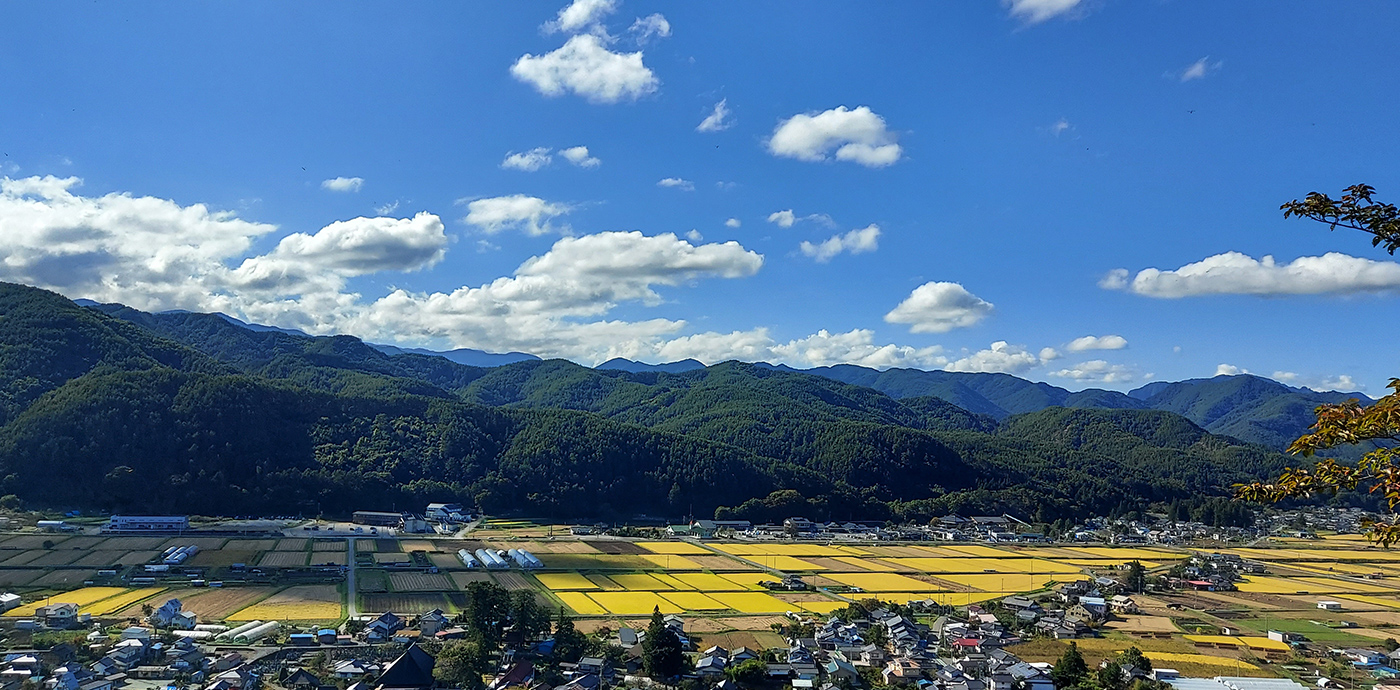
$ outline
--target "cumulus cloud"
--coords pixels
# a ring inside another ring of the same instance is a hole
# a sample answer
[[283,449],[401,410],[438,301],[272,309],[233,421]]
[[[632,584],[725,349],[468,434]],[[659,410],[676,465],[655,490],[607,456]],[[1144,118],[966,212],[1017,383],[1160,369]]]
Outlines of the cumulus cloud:
[[668,38],[671,34],[671,26],[664,16],[658,12],[645,17],[637,18],[631,26],[628,31],[633,34],[638,44],[645,44],[652,38]]
[[1083,0],[1003,0],[1003,5],[1007,7],[1011,16],[1029,24],[1038,24],[1058,16],[1066,15],[1080,9]]
[[767,218],[768,222],[776,224],[781,227],[786,228],[792,227],[796,221],[795,215],[791,209],[771,213]]
[[865,105],[850,110],[844,106],[818,113],[798,114],[779,123],[766,144],[771,154],[811,162],[825,161],[834,152],[835,159],[852,162],[868,167],[884,167],[896,162],[902,157],[902,149],[898,144],[896,135],[888,129],[885,120]]
[[742,223],[738,218],[731,217],[724,222],[724,226],[731,228],[737,228],[741,227]]
[[815,334],[772,347],[773,354],[782,361],[811,366],[827,366],[844,363],[883,369],[899,366],[941,366],[948,363],[941,347],[916,348],[891,344],[880,345],[875,343],[873,331],[856,329],[845,333],[832,333],[822,329]]
[[1201,58],[1185,68],[1184,69],[1167,73],[1168,77],[1177,78],[1181,82],[1203,79],[1223,66],[1223,61],[1219,61],[1211,62],[1208,56]]
[[958,328],[969,327],[983,320],[993,310],[993,305],[967,291],[961,284],[950,282],[928,282],[914,289],[908,297],[883,317],[887,323],[909,324],[911,333],[943,333]]
[[1215,372],[1214,376],[1231,376],[1251,373],[1250,371],[1230,364],[1223,363],[1218,365]]
[[1111,335],[1099,336],[1087,335],[1076,339],[1066,345],[1065,349],[1071,352],[1080,352],[1090,350],[1117,350],[1126,348],[1129,344],[1126,339],[1118,335]]
[[1293,386],[1306,388],[1317,391],[1357,392],[1365,389],[1364,384],[1359,384],[1349,375],[1326,376],[1316,377],[1303,376],[1293,372],[1283,371],[1275,371],[1272,377],[1276,380]]
[[575,146],[558,151],[560,155],[572,164],[579,167],[588,168],[598,167],[602,163],[599,158],[591,156],[589,150],[586,146]]
[[533,172],[549,165],[552,161],[551,149],[544,147],[538,147],[525,152],[509,152],[500,165],[501,168]]
[[697,243],[703,241],[703,234],[696,229],[692,229],[686,233],[686,238],[693,243]]
[[723,99],[716,103],[711,113],[706,117],[702,121],[695,129],[699,132],[715,132],[724,130],[733,126],[734,122],[727,107],[727,99]]
[[329,191],[338,192],[358,192],[362,188],[364,181],[361,177],[338,177],[325,180],[321,183],[321,188]]
[[410,219],[361,217],[332,223],[314,234],[294,233],[283,238],[271,253],[246,260],[230,274],[229,283],[240,288],[292,294],[337,291],[343,287],[344,278],[386,271],[409,272],[432,266],[444,257],[448,241],[441,220],[433,214],[421,213]]
[[665,178],[657,182],[657,186],[665,188],[675,188],[684,191],[694,191],[695,188],[693,182],[679,178]]
[[1050,373],[1051,376],[1083,382],[1091,382],[1105,384],[1123,383],[1138,380],[1138,376],[1135,370],[1131,367],[1123,365],[1112,364],[1104,360],[1089,360]]
[[[533,237],[557,231],[552,222],[556,218],[570,212],[572,208],[566,204],[549,202],[537,197],[517,194],[507,196],[458,201],[467,205],[468,213],[463,222],[475,226],[488,234],[495,234],[505,230],[517,229]],[[556,229],[567,234],[571,228],[565,224]]]
[[949,371],[964,372],[1002,373],[1017,374],[1037,366],[1042,363],[1036,355],[1026,350],[1024,346],[1010,344],[1005,341],[997,341],[992,343],[988,349],[981,350],[949,363],[944,368]]
[[545,23],[540,29],[548,33],[575,33],[583,31],[602,33],[601,20],[616,10],[618,4],[617,0],[574,0],[571,4],[560,10],[555,19]]
[[1237,294],[1258,295],[1347,294],[1400,291],[1400,263],[1371,260],[1333,252],[1320,256],[1300,257],[1289,263],[1278,264],[1271,255],[1258,260],[1233,250],[1173,270],[1143,269],[1129,283],[1125,269],[1114,270],[1099,285],[1109,289],[1126,289],[1136,294],[1160,298],[1176,298],[1207,295]]
[[846,233],[834,235],[822,242],[815,244],[804,240],[800,245],[800,251],[805,255],[813,258],[820,263],[825,263],[841,253],[847,253],[856,254],[872,252],[878,249],[878,239],[881,233],[877,225],[872,224],[864,228],[856,229]]
[[624,100],[634,100],[657,90],[660,82],[654,73],[644,65],[642,52],[616,53],[607,49],[600,37],[590,34],[580,34],[571,37],[560,49],[542,55],[524,54],[511,68],[511,73],[516,79],[534,86],[543,95],[554,98],[571,92],[594,103],[614,103]]

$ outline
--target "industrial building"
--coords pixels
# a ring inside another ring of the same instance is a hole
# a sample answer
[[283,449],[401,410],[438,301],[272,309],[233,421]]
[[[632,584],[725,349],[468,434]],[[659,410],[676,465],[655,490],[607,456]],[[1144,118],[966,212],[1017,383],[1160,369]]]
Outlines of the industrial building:
[[102,530],[106,532],[157,531],[177,531],[190,529],[188,516],[134,516],[112,515]]

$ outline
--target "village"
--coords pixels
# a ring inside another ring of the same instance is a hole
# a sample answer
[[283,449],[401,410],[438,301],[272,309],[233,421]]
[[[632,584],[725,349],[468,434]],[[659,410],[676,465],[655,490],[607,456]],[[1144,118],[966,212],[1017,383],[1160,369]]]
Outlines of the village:
[[[590,690],[607,687],[824,689],[898,686],[952,690],[1053,690],[1059,688],[1222,690],[1400,687],[1400,555],[1369,546],[1355,531],[1367,515],[1355,509],[1316,508],[1264,515],[1247,527],[1132,516],[1092,519],[1052,533],[1011,516],[947,516],[927,525],[819,524],[795,516],[776,526],[706,520],[648,526],[558,525],[485,518],[459,506],[433,503],[422,514],[357,513],[351,522],[132,516],[12,519],[0,544],[0,630],[5,648],[0,685],[19,690],[293,690],[460,687]],[[670,645],[678,654],[674,667],[662,668],[658,656]]]

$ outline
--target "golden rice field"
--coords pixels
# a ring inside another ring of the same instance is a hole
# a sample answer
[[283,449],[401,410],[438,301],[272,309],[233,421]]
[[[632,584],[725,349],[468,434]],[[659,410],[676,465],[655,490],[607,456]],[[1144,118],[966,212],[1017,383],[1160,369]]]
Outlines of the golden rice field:
[[907,557],[905,558],[885,558],[880,560],[895,566],[898,571],[913,571],[936,575],[944,573],[981,573],[989,571],[996,572],[1025,573],[1080,573],[1081,567],[1036,558],[997,559],[981,557],[949,558],[929,558]]
[[597,584],[577,572],[567,572],[565,573],[539,573],[534,576],[542,585],[551,590],[589,590],[600,589]]
[[672,590],[677,588],[673,585],[664,581],[650,574],[643,573],[639,574],[615,574],[608,576],[611,580],[624,589],[630,591],[649,591]]
[[1392,598],[1388,598],[1357,594],[1344,594],[1339,598],[1390,608],[1400,608],[1400,600]]
[[741,613],[779,613],[792,610],[794,606],[768,594],[760,592],[722,592],[709,594],[712,598]]
[[1005,592],[1010,591],[1025,592],[1038,590],[1043,588],[1055,580],[1054,576],[1016,573],[1006,574],[980,574],[976,575],[954,574],[941,574],[936,576],[938,579],[990,592]]
[[945,588],[931,583],[923,582],[907,576],[894,573],[830,573],[825,576],[830,579],[852,587],[858,587],[864,590],[874,592],[927,592],[938,591]]
[[88,587],[56,595],[28,604],[21,605],[4,613],[4,617],[26,617],[33,616],[38,608],[51,604],[68,603],[77,604],[80,608],[122,593],[128,590],[121,587]]
[[309,621],[332,620],[340,618],[342,614],[341,594],[334,585],[301,585],[287,588],[251,606],[242,609],[228,616],[228,621],[271,620],[294,620]]
[[81,612],[97,616],[101,616],[113,613],[133,604],[165,591],[164,587],[156,587],[130,590],[122,594],[106,598],[89,605],[80,607]]
[[688,611],[708,611],[723,610],[729,607],[706,594],[698,592],[668,592],[660,595],[665,599]]
[[[710,591],[723,591],[749,588],[748,586],[738,584],[731,578],[739,574],[731,574],[730,578],[707,573],[678,573],[674,577],[692,588],[703,592]],[[771,579],[770,575],[765,579]]]
[[555,592],[557,597],[576,613],[582,615],[604,615],[610,612],[583,593],[574,591]]
[[740,557],[766,568],[784,571],[822,571],[828,569],[809,561],[805,561],[795,557],[783,555],[771,555],[753,554]]
[[844,556],[840,557],[834,557],[834,560],[861,568],[870,571],[877,571],[892,572],[898,569],[895,566],[877,559]]
[[665,599],[653,592],[627,591],[625,592],[593,592],[586,595],[603,608],[609,613],[621,615],[646,615],[659,608],[662,613],[683,613],[684,609]]
[[1166,652],[1145,651],[1144,655],[1156,665],[1161,665],[1165,666],[1174,663],[1189,663],[1216,667],[1224,669],[1246,669],[1258,671],[1258,666],[1231,658],[1201,654]]

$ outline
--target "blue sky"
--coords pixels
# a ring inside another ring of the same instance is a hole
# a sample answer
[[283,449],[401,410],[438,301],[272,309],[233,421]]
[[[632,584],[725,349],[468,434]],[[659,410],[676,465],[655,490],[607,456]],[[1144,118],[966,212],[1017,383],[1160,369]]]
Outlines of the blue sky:
[[1400,200],[1393,35],[1400,9],[1390,3],[1346,3],[1027,0],[943,3],[661,3],[632,0],[547,3],[7,3],[0,7],[0,278],[147,309],[219,310],[259,322],[415,345],[528,351],[592,364],[607,358],[783,361],[798,367],[839,363],[1013,373],[1067,387],[1132,388],[1145,382],[1245,370],[1301,385],[1377,392],[1398,368],[1387,343],[1400,267],[1358,234],[1281,217],[1279,203],[1363,181]]

